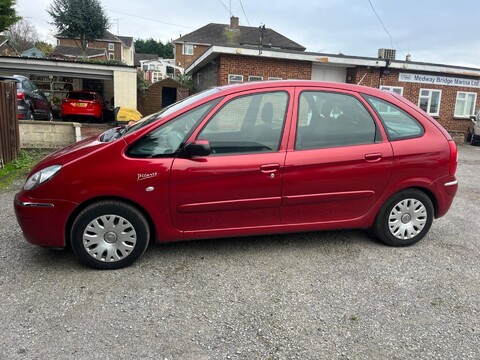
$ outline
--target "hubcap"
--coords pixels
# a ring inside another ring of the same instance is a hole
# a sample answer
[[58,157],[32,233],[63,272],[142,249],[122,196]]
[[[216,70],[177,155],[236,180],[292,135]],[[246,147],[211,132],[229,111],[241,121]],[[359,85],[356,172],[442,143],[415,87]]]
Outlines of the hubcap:
[[134,250],[137,240],[137,236],[134,226],[126,219],[117,215],[103,215],[91,221],[86,227],[83,233],[83,246],[89,255],[98,260],[108,262],[115,262],[126,258]]
[[388,221],[389,230],[392,235],[398,239],[411,239],[418,235],[423,229],[427,223],[428,215],[425,205],[420,201],[416,199],[404,199],[396,204],[391,210]]

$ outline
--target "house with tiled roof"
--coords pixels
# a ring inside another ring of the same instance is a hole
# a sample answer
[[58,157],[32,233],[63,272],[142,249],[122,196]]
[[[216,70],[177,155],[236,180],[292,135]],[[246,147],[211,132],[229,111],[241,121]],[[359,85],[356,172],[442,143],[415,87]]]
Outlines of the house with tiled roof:
[[[134,55],[135,53],[133,37],[117,36],[107,31],[104,37],[95,41],[88,43],[86,57],[90,59],[103,60],[114,60],[132,66],[134,65]],[[54,51],[54,53],[57,57],[78,58],[82,56],[80,48],[80,38],[70,38],[59,35],[57,35],[57,46]]]
[[186,68],[193,63],[209,49],[212,45],[241,46],[249,46],[258,47],[259,51],[263,49],[276,49],[300,51],[304,51],[305,47],[277,32],[264,26],[259,27],[239,26],[239,18],[232,16],[230,19],[230,24],[219,24],[211,23],[200,28],[173,41],[175,48],[175,61],[176,65]]

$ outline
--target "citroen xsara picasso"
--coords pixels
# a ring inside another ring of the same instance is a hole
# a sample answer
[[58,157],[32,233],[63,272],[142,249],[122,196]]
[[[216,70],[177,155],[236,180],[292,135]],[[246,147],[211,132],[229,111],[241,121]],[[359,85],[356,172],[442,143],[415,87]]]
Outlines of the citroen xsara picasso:
[[124,267],[134,262],[144,253],[150,240],[160,242],[334,229],[357,228],[371,229],[381,241],[393,246],[407,246],[415,243],[427,235],[433,219],[446,215],[456,193],[457,148],[448,133],[432,118],[416,106],[398,95],[376,89],[346,84],[305,81],[270,81],[218,87],[192,96],[130,126],[116,128],[58,151],[43,160],[34,168],[14,201],[17,219],[28,242],[45,247],[62,248],[70,244],[80,260],[90,267],[110,269]]

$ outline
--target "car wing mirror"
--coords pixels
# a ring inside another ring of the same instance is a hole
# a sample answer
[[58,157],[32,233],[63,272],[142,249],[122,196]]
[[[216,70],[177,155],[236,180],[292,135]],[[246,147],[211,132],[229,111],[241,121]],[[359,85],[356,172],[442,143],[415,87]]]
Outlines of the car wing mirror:
[[184,154],[188,157],[207,156],[211,154],[211,150],[209,142],[206,140],[196,140],[185,145],[184,149],[183,150]]

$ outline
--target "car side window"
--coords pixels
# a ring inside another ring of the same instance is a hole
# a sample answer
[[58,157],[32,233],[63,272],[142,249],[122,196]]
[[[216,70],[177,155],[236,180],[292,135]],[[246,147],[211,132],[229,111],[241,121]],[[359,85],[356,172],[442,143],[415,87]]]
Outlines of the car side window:
[[289,95],[283,91],[260,93],[238,97],[225,104],[210,120],[198,135],[198,139],[209,140],[212,155],[221,154],[249,153],[275,151],[279,149],[281,136],[285,121]]
[[147,134],[134,144],[130,148],[127,152],[128,156],[139,158],[146,158],[166,156],[168,157],[177,152],[180,146],[211,109],[218,103],[218,100],[214,100],[197,107],[179,116]]
[[346,146],[374,143],[378,132],[374,119],[359,100],[352,96],[338,93],[311,91],[303,91],[300,95],[299,99],[297,129],[295,147],[296,150],[300,150]]
[[22,85],[23,89],[29,92],[32,92],[33,90],[33,88],[30,81],[26,80],[24,80],[23,82],[22,80]]
[[387,132],[389,140],[396,140],[412,138],[423,136],[424,130],[422,126],[410,115],[398,107],[388,102],[375,97],[365,95],[365,97],[375,110],[382,122]]

